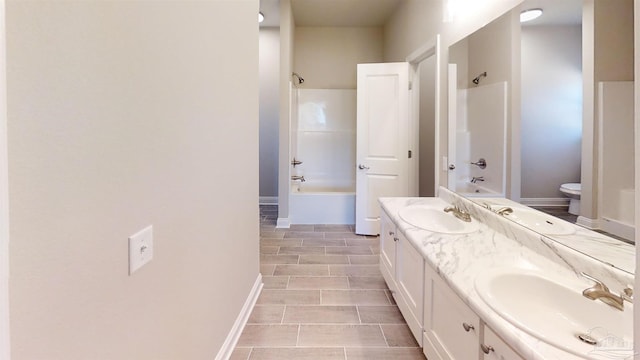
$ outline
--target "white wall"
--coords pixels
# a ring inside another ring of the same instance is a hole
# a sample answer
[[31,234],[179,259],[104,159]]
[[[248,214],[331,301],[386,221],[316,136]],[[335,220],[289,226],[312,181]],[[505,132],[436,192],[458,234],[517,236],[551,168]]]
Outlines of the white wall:
[[[258,0],[183,2],[7,2],[7,70],[10,213],[10,302],[12,359],[199,359],[216,357],[259,273],[258,212],[258,28],[256,18]],[[154,227],[154,260],[129,277],[127,237],[151,223]]]
[[522,28],[522,132],[521,136],[522,152],[522,197],[529,199],[542,199],[565,198],[559,190],[562,183],[580,182],[582,122],[582,30],[580,25],[567,26],[526,26]]
[[279,107],[280,56],[280,33],[279,28],[271,27],[261,27],[259,34],[260,92],[260,129],[259,138],[260,144],[259,175],[260,181],[259,192],[261,199],[271,200],[278,195],[278,132],[280,112]]
[[359,28],[339,27],[297,27],[295,33],[295,43],[294,68],[305,80],[301,88],[328,89],[355,89],[357,81],[357,63],[375,63],[383,61],[383,35],[382,28],[376,27]]

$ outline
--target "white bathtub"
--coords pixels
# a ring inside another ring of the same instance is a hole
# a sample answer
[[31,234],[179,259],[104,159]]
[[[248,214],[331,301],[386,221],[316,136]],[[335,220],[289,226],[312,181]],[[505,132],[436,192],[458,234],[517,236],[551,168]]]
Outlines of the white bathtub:
[[462,196],[467,197],[489,197],[504,198],[506,194],[500,193],[473,183],[467,182],[463,183],[458,183],[456,187],[456,193]]
[[355,191],[353,185],[341,187],[328,187],[320,184],[306,183],[293,183],[291,187],[289,216],[291,224],[355,224]]

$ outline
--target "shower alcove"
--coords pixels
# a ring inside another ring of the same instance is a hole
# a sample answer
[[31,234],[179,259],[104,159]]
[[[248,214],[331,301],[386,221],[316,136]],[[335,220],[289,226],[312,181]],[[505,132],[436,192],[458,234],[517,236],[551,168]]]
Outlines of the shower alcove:
[[303,89],[291,87],[291,156],[302,163],[291,167],[290,172],[292,176],[303,176],[305,181],[291,180],[289,201],[291,224],[353,224],[355,220],[355,168],[356,146],[356,90],[348,89]]

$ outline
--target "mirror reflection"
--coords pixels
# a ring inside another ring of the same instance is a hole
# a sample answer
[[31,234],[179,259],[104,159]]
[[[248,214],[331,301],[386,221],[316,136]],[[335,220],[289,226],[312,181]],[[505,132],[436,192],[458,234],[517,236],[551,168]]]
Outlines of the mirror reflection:
[[[494,210],[508,202],[516,211],[502,216],[629,273],[634,271],[634,230],[633,43],[633,1],[605,2],[586,13],[583,24],[582,1],[527,0],[521,5],[449,48],[449,85],[450,89],[449,160],[455,169],[450,171],[448,188]],[[518,23],[519,12],[533,8],[543,9],[542,16],[527,23]],[[611,251],[605,254],[592,248],[594,243],[605,244]],[[594,32],[594,44],[583,40],[583,31]],[[616,34],[614,38],[608,38],[607,32]],[[593,54],[584,60],[582,54]]]

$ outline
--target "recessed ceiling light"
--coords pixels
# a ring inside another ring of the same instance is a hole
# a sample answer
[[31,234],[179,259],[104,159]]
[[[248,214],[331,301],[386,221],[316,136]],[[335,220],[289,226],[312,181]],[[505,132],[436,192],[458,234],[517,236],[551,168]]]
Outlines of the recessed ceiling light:
[[535,9],[530,9],[522,11],[520,15],[520,23],[530,21],[537,18],[541,16],[543,12],[543,10],[539,8],[533,8]]
[[264,21],[264,14],[261,12],[259,12],[258,17],[258,22],[261,23]]

